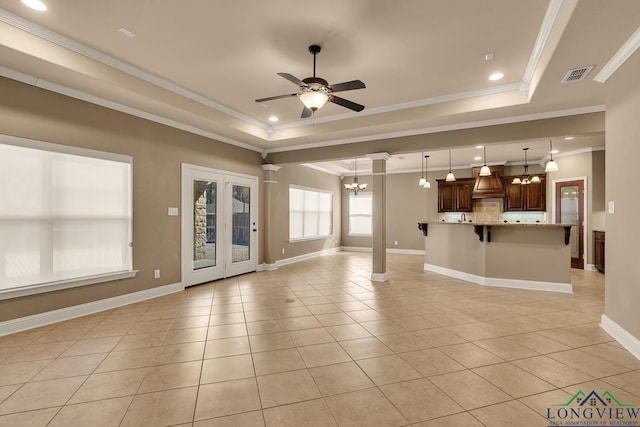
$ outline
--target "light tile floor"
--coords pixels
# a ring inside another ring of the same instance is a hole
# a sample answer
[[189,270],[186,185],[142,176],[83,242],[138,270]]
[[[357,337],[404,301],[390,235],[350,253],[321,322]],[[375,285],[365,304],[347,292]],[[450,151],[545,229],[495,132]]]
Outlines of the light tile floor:
[[579,389],[611,390],[619,400],[640,404],[640,362],[597,326],[603,311],[604,279],[598,272],[573,271],[574,295],[484,287],[422,271],[422,256],[388,255],[389,283],[370,283],[370,254],[341,253],[280,268],[189,288],[183,292],[0,338],[0,426],[297,426],[548,426],[545,416],[547,405],[563,402]]

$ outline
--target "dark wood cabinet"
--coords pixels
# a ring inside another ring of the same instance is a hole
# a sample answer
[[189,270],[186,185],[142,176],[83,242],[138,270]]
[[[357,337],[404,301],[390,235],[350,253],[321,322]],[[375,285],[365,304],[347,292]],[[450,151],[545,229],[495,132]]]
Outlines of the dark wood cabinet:
[[505,200],[504,204],[505,211],[511,212],[526,211],[546,211],[546,189],[545,178],[541,176],[541,182],[528,184],[524,185],[520,184],[512,184],[513,177],[504,177],[503,179],[505,190]]
[[605,269],[605,232],[599,231],[593,231],[594,239],[594,264],[597,270],[604,273]]
[[453,182],[448,182],[444,180],[437,180],[438,186],[438,212],[472,212],[472,200],[471,196],[474,183],[474,179],[459,179]]

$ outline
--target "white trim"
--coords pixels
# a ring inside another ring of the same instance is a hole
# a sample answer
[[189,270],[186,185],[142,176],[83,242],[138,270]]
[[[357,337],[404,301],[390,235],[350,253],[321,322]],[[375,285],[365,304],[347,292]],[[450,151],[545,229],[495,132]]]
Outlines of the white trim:
[[556,111],[543,112],[518,116],[514,116],[502,118],[440,126],[383,133],[333,140],[328,140],[321,142],[312,143],[273,148],[263,150],[266,154],[332,146],[387,139],[443,132],[507,124],[562,117],[600,112],[605,112],[605,105],[590,106]]
[[320,240],[333,238],[335,236],[334,234],[330,234],[330,235],[317,236],[309,237],[305,237],[289,239],[287,243],[296,243],[300,242],[309,241]]
[[371,281],[378,282],[387,282],[389,277],[387,272],[384,273],[372,273],[371,276]]
[[137,274],[138,270],[126,271],[102,274],[98,275],[76,278],[47,283],[8,289],[0,291],[0,300],[9,299],[67,289],[124,279],[133,277]]
[[159,297],[177,292],[183,291],[185,287],[180,283],[173,283],[175,284],[166,285],[110,298],[64,308],[11,320],[0,322],[0,336],[11,334],[47,325],[80,317],[123,306]]
[[589,247],[588,232],[589,217],[588,204],[588,183],[587,176],[579,176],[581,177],[560,178],[551,180],[551,217],[547,219],[548,223],[556,223],[556,184],[561,182],[578,181],[583,181],[583,187],[585,193],[583,196],[583,209],[584,215],[583,220],[584,224],[583,229],[583,257],[584,261],[583,265],[586,265],[587,256]]
[[278,260],[275,262],[276,268],[279,267],[311,259],[321,256],[329,255],[340,251],[340,248],[331,248],[324,250],[306,254],[284,259]]
[[417,255],[424,256],[425,254],[425,250],[403,249],[387,248],[385,253],[391,254],[412,255]]
[[615,322],[604,313],[601,317],[600,327],[637,358],[640,359],[640,339],[634,336]]
[[276,172],[280,170],[283,167],[272,164],[262,164],[261,166],[264,171],[272,171]]
[[587,271],[592,271],[596,272],[599,271],[595,266],[594,264],[589,264],[585,263],[584,270]]
[[[387,254],[415,255],[425,256],[425,250],[401,249],[387,248],[386,251]],[[357,252],[363,252],[372,253],[372,249],[373,248],[369,247],[340,246],[342,251]]]
[[366,154],[366,158],[367,157],[373,161],[376,160],[382,160],[386,161],[390,160],[392,156],[389,153],[385,152],[380,152],[378,153],[374,153]]
[[279,181],[271,180],[264,180],[263,183],[277,184],[278,182]]
[[273,263],[274,264],[269,264],[263,263],[256,266],[256,272],[265,271],[273,271],[277,270],[277,264]]
[[61,144],[53,143],[13,136],[4,134],[0,134],[0,143],[10,145],[23,147],[58,153],[66,154],[112,161],[133,165],[133,158],[132,156],[102,151],[71,146]]
[[604,84],[626,61],[640,46],[640,26],[633,34],[613,56],[594,78],[593,80]]
[[[461,92],[402,103],[395,104],[374,108],[368,108],[360,112],[354,113],[351,112],[314,119],[315,124],[324,123],[371,115],[427,106],[437,104],[485,96],[505,93],[519,91],[520,87],[520,83],[509,84]],[[275,131],[292,128],[308,126],[308,121],[302,120],[297,121],[274,126]]]
[[547,282],[511,279],[485,277],[443,267],[426,263],[424,263],[424,270],[463,280],[483,286],[499,287],[521,289],[567,293],[573,293],[572,287],[571,283]]
[[563,0],[551,0],[547,8],[532,51],[522,79],[522,83],[520,89],[521,93],[528,94],[530,91],[530,85],[534,74],[540,63],[540,60],[552,29],[555,23],[562,6]]

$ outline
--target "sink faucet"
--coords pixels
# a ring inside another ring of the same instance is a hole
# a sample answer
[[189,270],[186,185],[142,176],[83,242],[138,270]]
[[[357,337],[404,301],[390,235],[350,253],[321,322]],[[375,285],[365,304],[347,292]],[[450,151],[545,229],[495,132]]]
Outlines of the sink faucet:
[[461,213],[461,222],[465,222],[466,220],[466,215],[463,211],[463,213]]

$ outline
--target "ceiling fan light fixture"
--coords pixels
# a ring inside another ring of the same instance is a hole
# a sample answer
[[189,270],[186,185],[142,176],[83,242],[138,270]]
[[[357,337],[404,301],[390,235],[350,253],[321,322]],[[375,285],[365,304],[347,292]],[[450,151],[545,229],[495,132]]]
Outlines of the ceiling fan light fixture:
[[302,102],[306,107],[315,112],[317,110],[323,107],[329,99],[329,96],[325,92],[319,91],[311,91],[304,91],[299,97]]

